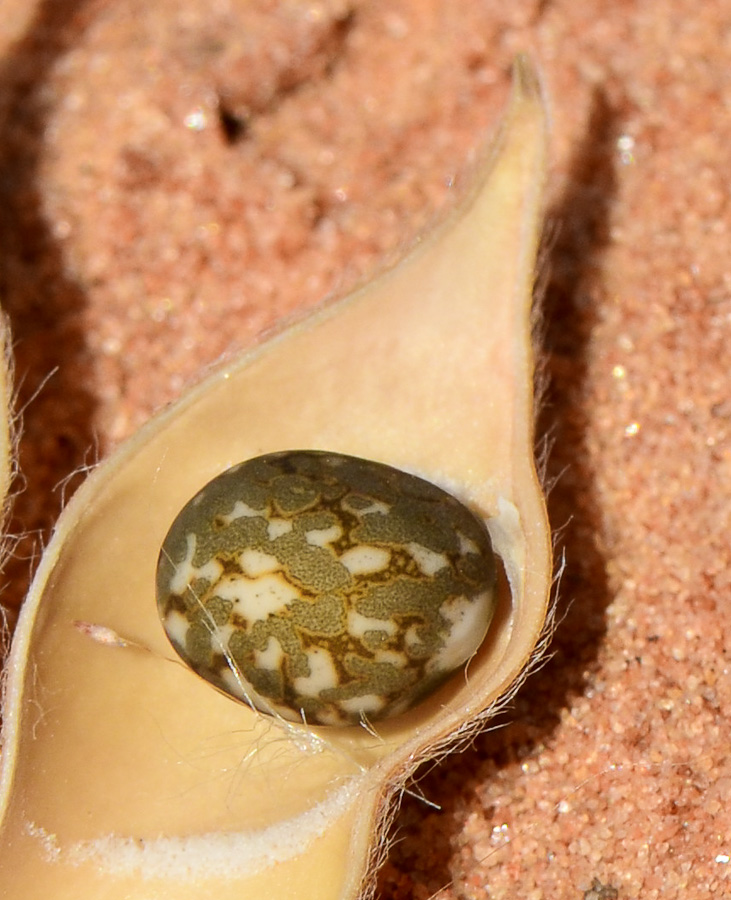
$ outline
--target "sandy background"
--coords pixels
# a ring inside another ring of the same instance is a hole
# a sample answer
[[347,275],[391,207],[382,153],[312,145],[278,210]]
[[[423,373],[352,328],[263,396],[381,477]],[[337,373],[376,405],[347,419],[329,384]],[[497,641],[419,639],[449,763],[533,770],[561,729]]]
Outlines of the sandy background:
[[37,553],[83,465],[103,456],[218,357],[240,348],[281,317],[353,282],[436,214],[498,114],[514,53],[529,49],[542,68],[553,117],[545,348],[550,384],[541,427],[553,441],[550,507],[567,563],[561,586],[561,619],[549,664],[526,684],[501,726],[424,776],[420,788],[439,810],[408,799],[397,823],[397,842],[379,880],[381,898],[506,898],[681,898],[699,900],[731,893],[731,790],[729,649],[731,444],[730,344],[731,1],[519,0],[512,4],[472,0],[331,0],[319,3],[255,0],[45,0],[0,0],[0,297],[12,323],[23,426],[19,455],[24,489],[17,501],[13,531],[28,534],[3,576],[11,621]]

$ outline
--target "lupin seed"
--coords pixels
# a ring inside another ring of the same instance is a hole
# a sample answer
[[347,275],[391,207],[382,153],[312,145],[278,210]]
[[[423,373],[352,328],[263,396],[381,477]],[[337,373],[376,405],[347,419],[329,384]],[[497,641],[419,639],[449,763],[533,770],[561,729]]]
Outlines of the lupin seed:
[[470,659],[484,639],[495,607],[495,565],[491,542],[482,520],[448,493],[422,479],[380,463],[329,452],[288,451],[264,455],[232,467],[208,483],[179,513],[165,538],[158,562],[157,599],[163,626],[178,654],[201,676],[226,693],[269,714],[313,725],[347,725],[390,718],[416,705]]

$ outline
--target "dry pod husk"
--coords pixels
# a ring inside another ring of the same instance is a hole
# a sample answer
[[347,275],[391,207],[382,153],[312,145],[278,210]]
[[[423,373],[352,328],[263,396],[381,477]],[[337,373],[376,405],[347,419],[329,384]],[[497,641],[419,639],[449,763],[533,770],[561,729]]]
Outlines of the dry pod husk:
[[[421,760],[433,757],[481,719],[515,681],[531,656],[544,624],[551,576],[550,536],[534,462],[530,312],[545,165],[546,121],[535,74],[526,61],[518,61],[508,113],[472,193],[458,213],[420,242],[400,263],[354,294],[317,312],[218,371],[153,421],[88,479],[62,515],[24,607],[8,661],[2,758],[0,880],[5,898],[175,898],[345,900],[366,893],[393,797]],[[173,658],[154,603],[158,550],[176,513],[210,479],[243,459],[296,448],[331,451],[389,464],[445,488],[486,520],[503,572],[496,610],[486,638],[466,667],[413,709],[373,726],[311,728],[264,715],[214,689]]]

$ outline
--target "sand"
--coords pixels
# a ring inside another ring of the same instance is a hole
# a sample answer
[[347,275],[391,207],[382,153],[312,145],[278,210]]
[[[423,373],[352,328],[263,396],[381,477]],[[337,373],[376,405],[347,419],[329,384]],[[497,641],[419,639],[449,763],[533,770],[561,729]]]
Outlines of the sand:
[[527,49],[540,66],[550,100],[553,128],[542,351],[550,379],[540,425],[553,447],[549,462],[551,516],[566,563],[559,589],[560,621],[546,667],[530,678],[497,728],[424,775],[419,788],[435,807],[407,798],[378,888],[382,898],[580,898],[704,899],[731,892],[729,626],[722,611],[730,596],[731,401],[729,394],[731,299],[729,173],[731,169],[731,2],[601,0],[503,3],[438,0],[278,2],[232,0],[128,2],[0,0],[0,294],[13,328],[22,425],[20,461],[24,490],[17,499],[13,531],[26,534],[4,576],[11,621],[38,552],[82,467],[102,457],[223,354],[232,354],[278,320],[356,282],[443,209],[501,110],[511,57]]

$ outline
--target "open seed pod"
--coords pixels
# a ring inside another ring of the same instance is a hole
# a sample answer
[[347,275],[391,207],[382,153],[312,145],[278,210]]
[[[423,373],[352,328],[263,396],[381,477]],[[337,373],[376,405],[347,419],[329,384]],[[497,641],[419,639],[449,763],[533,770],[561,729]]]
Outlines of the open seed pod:
[[[366,894],[394,796],[420,762],[434,756],[480,721],[515,681],[529,659],[544,626],[551,575],[550,536],[534,462],[530,310],[545,164],[546,121],[535,73],[520,60],[505,121],[461,210],[420,242],[399,263],[351,296],[318,311],[219,370],[154,420],[89,477],[60,518],[22,613],[8,664],[2,758],[0,880],[5,898],[231,898],[253,897],[344,900]],[[174,656],[154,599],[158,554],[174,518],[209,481],[239,463],[259,456],[302,449],[346,455],[395,467],[446,490],[488,527],[499,573],[489,627],[478,648],[430,693],[378,720],[313,727],[270,708],[268,714],[215,689]]]

